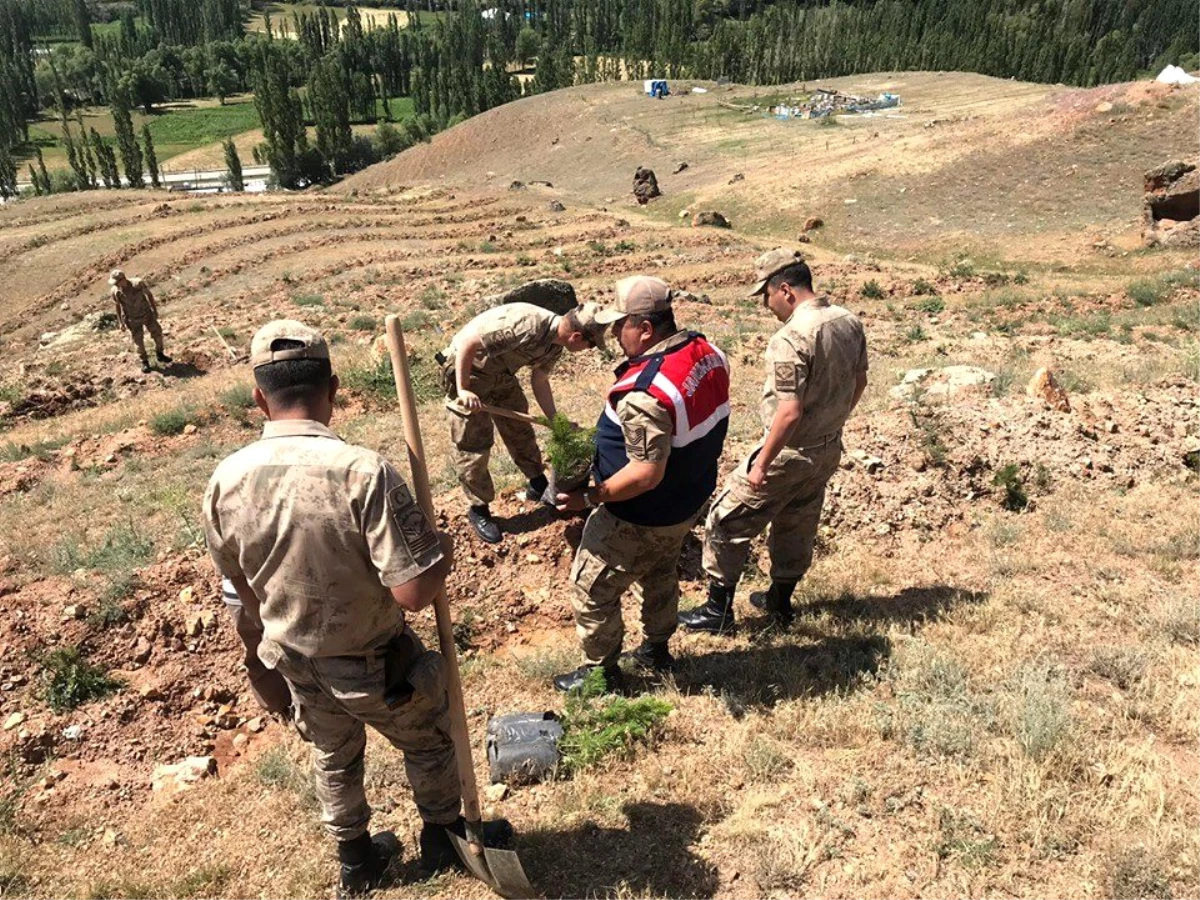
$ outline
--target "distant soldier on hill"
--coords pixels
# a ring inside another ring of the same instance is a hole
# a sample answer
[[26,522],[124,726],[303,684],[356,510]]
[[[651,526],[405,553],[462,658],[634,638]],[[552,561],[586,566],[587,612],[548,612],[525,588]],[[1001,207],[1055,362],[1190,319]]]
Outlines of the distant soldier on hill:
[[120,268],[110,274],[111,295],[120,326],[129,331],[138,352],[143,372],[150,372],[150,366],[144,340],[144,330],[149,331],[155,345],[157,359],[161,363],[169,363],[172,359],[164,353],[163,336],[159,322],[156,302],[148,286],[140,278],[128,279]]

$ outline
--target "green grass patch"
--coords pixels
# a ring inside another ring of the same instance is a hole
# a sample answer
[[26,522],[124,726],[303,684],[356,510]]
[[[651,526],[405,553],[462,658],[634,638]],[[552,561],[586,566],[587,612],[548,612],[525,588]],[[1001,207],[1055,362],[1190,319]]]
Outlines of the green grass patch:
[[177,407],[177,408],[159,413],[150,418],[148,425],[153,434],[161,436],[171,436],[181,434],[191,421],[192,411],[189,407]]
[[934,295],[924,297],[911,305],[914,310],[933,315],[941,314],[945,309],[945,302],[941,297]]
[[39,441],[32,444],[18,444],[10,441],[0,446],[0,461],[16,462],[33,457],[44,462],[50,460],[53,452],[68,443],[68,438],[64,437],[43,441]]
[[368,315],[356,315],[349,320],[348,326],[351,330],[367,332],[374,332],[378,327],[378,318]]
[[1177,289],[1184,287],[1198,287],[1197,274],[1187,270],[1179,270],[1173,272],[1165,273],[1149,278],[1138,279],[1130,282],[1126,289],[1127,294],[1138,306],[1147,307],[1156,305],[1170,298]]
[[218,398],[218,402],[228,415],[240,424],[245,425],[249,422],[247,412],[255,406],[252,387],[248,384],[238,384],[222,392]]
[[113,572],[130,570],[149,560],[153,552],[154,544],[151,538],[139,531],[133,522],[114,526],[107,532],[103,541],[97,546],[85,549],[75,537],[66,537],[55,546],[51,553],[54,571],[60,574],[68,574],[80,568],[105,572]]
[[863,298],[877,300],[882,299],[888,295],[876,279],[870,279],[860,288],[860,293]]
[[652,696],[643,696],[633,699],[606,694],[606,685],[602,668],[597,667],[589,673],[581,688],[568,696],[563,719],[564,735],[559,744],[564,769],[568,772],[575,772],[593,765],[609,755],[629,752],[636,744],[649,742],[672,708],[667,702]]
[[80,649],[72,646],[51,651],[41,658],[43,689],[43,697],[54,712],[61,713],[72,710],[86,703],[112,694],[123,686],[123,682],[108,675],[102,667],[92,665],[84,658]]
[[305,293],[291,296],[292,302],[301,307],[323,307],[325,304],[325,299],[321,294],[313,293]]

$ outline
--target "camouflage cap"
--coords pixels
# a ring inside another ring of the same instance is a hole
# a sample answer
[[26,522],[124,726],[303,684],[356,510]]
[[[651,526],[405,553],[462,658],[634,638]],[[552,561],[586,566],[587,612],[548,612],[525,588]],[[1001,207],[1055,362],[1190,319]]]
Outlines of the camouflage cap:
[[748,292],[747,296],[754,296],[763,292],[767,283],[773,276],[789,266],[804,261],[803,255],[798,251],[777,248],[759,256],[755,262],[755,274],[756,282],[753,288]]
[[646,315],[671,309],[672,305],[672,292],[668,284],[661,279],[649,276],[630,276],[617,282],[616,287],[619,303],[620,315]]
[[[328,344],[320,332],[298,321],[283,319],[270,322],[260,328],[255,334],[251,343],[250,361],[253,368],[279,361],[301,359],[322,359],[326,360],[330,358]],[[280,340],[299,342],[302,346],[283,349],[273,349],[273,345]]]
[[110,273],[109,284],[114,286],[119,282],[125,278],[124,272],[120,269],[115,269]]
[[605,336],[610,326],[624,317],[624,314],[616,310],[603,308],[592,302],[587,302],[575,308],[572,312],[581,329],[596,347],[605,348]]

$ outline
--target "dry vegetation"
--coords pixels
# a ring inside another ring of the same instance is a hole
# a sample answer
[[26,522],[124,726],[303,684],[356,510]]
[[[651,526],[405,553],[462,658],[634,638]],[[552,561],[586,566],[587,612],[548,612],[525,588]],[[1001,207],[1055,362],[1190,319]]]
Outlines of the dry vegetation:
[[[253,438],[261,418],[248,402],[246,365],[230,360],[213,327],[239,352],[271,316],[292,315],[326,329],[347,389],[334,426],[346,437],[403,459],[389,376],[370,353],[384,314],[400,311],[409,334],[438,504],[461,549],[452,587],[474,735],[494,712],[563,708],[547,679],[577,660],[564,581],[580,526],[516,499],[521,476],[500,450],[495,463],[511,534],[499,550],[471,541],[454,481],[430,357],[491,293],[540,275],[571,278],[583,298],[606,299],[617,276],[650,270],[711,303],[684,301],[679,318],[729,351],[736,370],[729,467],[756,439],[760,357],[773,323],[741,296],[753,255],[791,237],[809,213],[831,222],[808,249],[822,287],[863,316],[870,340],[873,382],[845,440],[880,463],[848,462],[834,480],[817,564],[799,592],[803,612],[791,633],[772,632],[738,594],[743,627],[734,639],[677,636],[680,671],[665,683],[634,682],[674,707],[652,744],[536,788],[515,788],[491,810],[512,818],[528,873],[546,896],[1194,896],[1200,889],[1198,722],[1197,477],[1184,455],[1197,447],[1198,289],[1188,253],[1119,251],[1136,237],[1136,204],[1105,221],[1110,251],[1020,217],[1030,254],[1008,237],[968,259],[946,251],[939,235],[869,259],[832,252],[862,242],[810,195],[760,236],[679,226],[673,213],[640,214],[627,194],[632,168],[602,190],[621,199],[602,210],[558,189],[496,190],[451,167],[443,184],[365,194],[190,198],[144,194],[55,197],[0,209],[0,597],[0,719],[27,717],[0,734],[6,772],[0,792],[0,896],[318,896],[333,890],[332,854],[316,823],[303,743],[275,723],[259,731],[197,527],[197,499],[217,459]],[[124,337],[113,330],[60,333],[106,303],[104,275],[117,262],[156,285],[174,366],[144,378]],[[410,838],[418,826],[397,753],[374,741],[367,775],[378,827],[394,827],[406,845],[405,883],[382,896],[482,896],[481,887],[459,876],[420,881]],[[902,401],[889,393],[908,369],[976,365],[997,376],[986,389],[940,402],[929,390]],[[589,354],[568,358],[556,383],[561,407],[583,421],[594,415],[612,363]],[[153,766],[199,752],[217,756],[220,774],[178,794],[149,788]],[[1024,394],[1031,374],[1052,365],[1073,405],[1064,413]],[[123,685],[54,680],[69,647]],[[681,570],[686,604],[702,599],[698,541],[688,541]],[[1045,97],[1046,89],[991,81],[1006,96]],[[1126,143],[1154,98],[1107,139]],[[970,76],[962,87],[984,115],[987,92]],[[1015,149],[980,175],[1000,177],[1022,152]],[[758,148],[744,184],[773,164]],[[1090,103],[1092,92],[1063,92],[1055,104]],[[65,695],[81,704],[55,713],[49,701]],[[502,185],[516,176],[484,158]],[[644,162],[669,172],[649,143]],[[745,160],[726,160],[722,185]],[[882,215],[863,198],[853,214]],[[38,350],[44,331],[61,338]]]

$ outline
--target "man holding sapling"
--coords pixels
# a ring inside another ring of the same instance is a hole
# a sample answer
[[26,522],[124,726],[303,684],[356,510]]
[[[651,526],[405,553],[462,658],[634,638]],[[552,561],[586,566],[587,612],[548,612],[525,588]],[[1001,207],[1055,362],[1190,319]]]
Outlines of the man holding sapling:
[[447,393],[468,415],[448,412],[458,478],[470,505],[468,519],[479,537],[490,544],[502,541],[501,529],[489,510],[496,493],[488,466],[495,428],[499,433],[515,464],[529,480],[526,496],[531,500],[541,500],[548,487],[543,461],[531,424],[488,414],[481,407],[485,405],[526,413],[530,405],[515,373],[528,366],[533,396],[549,421],[553,422],[557,411],[549,377],[564,349],[576,352],[603,346],[605,332],[617,314],[588,302],[560,316],[534,304],[517,302],[499,305],[480,314],[458,332],[445,352],[439,355]]
[[866,388],[868,364],[865,331],[856,316],[813,290],[811,272],[800,254],[780,248],[765,254],[756,261],[756,283],[749,296],[762,296],[762,303],[783,325],[769,341],[766,352],[766,374],[761,409],[764,431],[762,440],[730,477],[726,487],[711,506],[705,529],[703,565],[709,576],[709,599],[702,607],[680,616],[680,623],[690,630],[714,633],[729,632],[734,626],[734,590],[748,560],[751,542],[770,525],[771,584],[768,592],[751,594],[751,604],[767,613],[774,626],[787,627],[795,618],[790,597],[810,565],[827,483],[837,469],[842,453],[841,430]]
[[593,668],[602,667],[608,687],[618,689],[622,681],[618,661],[624,636],[620,599],[635,581],[642,587],[642,617],[645,640],[632,655],[637,664],[662,672],[674,664],[667,644],[677,625],[679,586],[677,566],[683,543],[701,507],[716,486],[719,461],[729,422],[729,368],[725,355],[698,333],[680,331],[675,323],[670,286],[658,278],[637,276],[621,280],[616,287],[620,305],[613,331],[627,360],[618,368],[596,428],[595,486],[557,495],[560,510],[591,508],[572,568],[573,604],[584,660],[579,669],[553,678],[555,687],[565,692],[580,686]]

